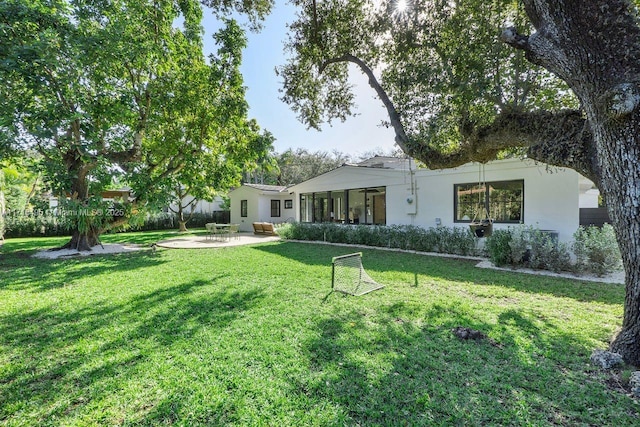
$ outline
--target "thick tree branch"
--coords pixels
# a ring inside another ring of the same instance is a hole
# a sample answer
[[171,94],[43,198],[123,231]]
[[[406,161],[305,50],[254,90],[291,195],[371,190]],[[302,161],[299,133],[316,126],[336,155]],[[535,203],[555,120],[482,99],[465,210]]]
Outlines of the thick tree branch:
[[520,49],[527,50],[529,47],[529,40],[528,36],[522,35],[518,33],[516,27],[509,27],[502,31],[501,40],[506,43],[513,47]]
[[406,153],[410,153],[410,148],[407,144],[408,140],[404,127],[400,119],[400,116],[393,103],[386,92],[378,81],[370,67],[366,63],[356,56],[350,54],[346,54],[339,57],[330,59],[322,63],[319,68],[319,72],[322,73],[326,67],[332,64],[342,62],[351,62],[357,65],[368,78],[369,85],[373,88],[385,107],[389,116],[390,123],[394,130],[396,135],[395,140],[396,144]]
[[527,157],[551,165],[571,168],[597,183],[598,179],[597,166],[593,155],[595,148],[592,135],[586,120],[580,111],[567,110],[553,113],[544,111],[529,112],[523,111],[503,111],[490,125],[479,127],[461,125],[462,141],[455,152],[444,153],[422,141],[411,140],[408,144],[414,156],[431,169],[451,168],[473,161],[483,163],[493,160],[502,152],[508,149],[520,147],[526,149]]
[[[598,184],[597,166],[595,162],[593,137],[582,111],[566,110],[552,113],[544,111],[530,112],[515,110],[505,110],[488,126],[479,127],[467,122],[462,124],[460,129],[462,138],[458,149],[452,152],[445,152],[426,141],[417,139],[407,135],[395,106],[371,70],[365,62],[350,53],[327,60],[318,67],[321,74],[331,64],[343,62],[351,62],[357,65],[369,79],[369,83],[383,102],[396,135],[395,141],[404,152],[416,158],[432,169],[441,169],[455,167],[471,162],[479,162],[484,163],[496,159],[501,152],[514,147],[525,148],[528,157],[551,165],[572,168]],[[526,43],[517,37],[514,43]]]

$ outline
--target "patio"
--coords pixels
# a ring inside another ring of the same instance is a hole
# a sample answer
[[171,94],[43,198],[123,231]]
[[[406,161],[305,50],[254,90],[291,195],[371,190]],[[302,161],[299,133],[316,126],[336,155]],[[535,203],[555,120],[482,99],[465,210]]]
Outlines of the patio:
[[280,236],[264,235],[256,235],[242,232],[237,234],[237,238],[233,237],[225,240],[216,240],[208,238],[207,234],[182,236],[157,242],[157,247],[176,249],[212,248],[228,247],[261,243],[280,240]]

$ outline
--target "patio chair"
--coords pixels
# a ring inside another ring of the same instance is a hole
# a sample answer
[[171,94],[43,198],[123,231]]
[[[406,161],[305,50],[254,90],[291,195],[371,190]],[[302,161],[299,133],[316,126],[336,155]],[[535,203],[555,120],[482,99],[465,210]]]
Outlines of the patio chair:
[[258,222],[254,222],[253,224],[254,234],[263,234],[264,230],[263,229],[263,223]]
[[217,236],[217,240],[222,241],[228,241],[230,238],[230,226],[228,226],[216,225],[216,229],[215,234]]
[[277,235],[277,232],[275,231],[275,227],[273,223],[268,223],[264,222],[266,223],[262,223],[263,233],[266,234],[273,235]]
[[236,240],[239,240],[239,224],[230,224],[229,229],[229,236],[230,238],[232,234]]
[[206,240],[213,239],[215,239],[216,229],[215,223],[207,223],[206,222],[205,227],[207,231]]

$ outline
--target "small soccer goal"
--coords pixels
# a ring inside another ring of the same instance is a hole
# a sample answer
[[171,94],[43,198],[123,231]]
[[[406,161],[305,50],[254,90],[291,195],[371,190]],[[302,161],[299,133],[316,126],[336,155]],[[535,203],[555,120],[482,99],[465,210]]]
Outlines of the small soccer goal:
[[362,253],[359,252],[332,258],[332,290],[356,296],[362,295],[384,287],[376,282],[367,274],[362,265]]

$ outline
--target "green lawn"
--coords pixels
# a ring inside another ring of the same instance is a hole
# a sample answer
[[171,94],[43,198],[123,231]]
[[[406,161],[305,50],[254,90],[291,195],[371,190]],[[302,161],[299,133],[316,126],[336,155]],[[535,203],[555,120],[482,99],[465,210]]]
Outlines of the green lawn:
[[[471,262],[365,249],[363,261],[370,276],[387,287],[359,298],[330,293],[331,257],[352,252],[350,248],[288,242],[208,250],[162,250],[61,260],[43,260],[29,257],[36,249],[61,244],[67,239],[7,239],[0,253],[0,424],[10,426],[57,425],[246,425],[250,426],[495,425],[627,426],[640,424],[639,404],[620,391],[614,377],[588,364],[592,350],[605,347],[621,322],[624,287],[477,269]],[[104,242],[129,241],[146,244],[167,236],[161,232],[104,236]],[[485,332],[491,340],[460,341],[450,331],[459,324]]]

